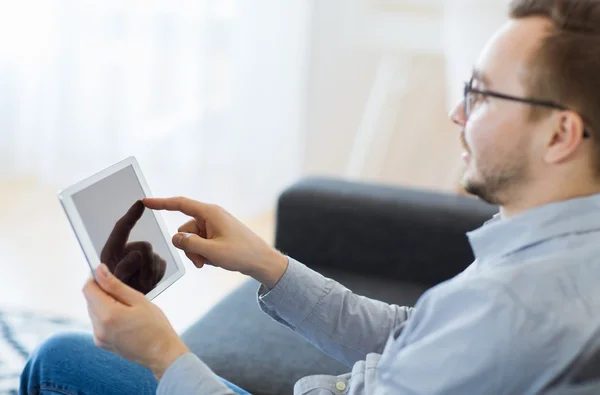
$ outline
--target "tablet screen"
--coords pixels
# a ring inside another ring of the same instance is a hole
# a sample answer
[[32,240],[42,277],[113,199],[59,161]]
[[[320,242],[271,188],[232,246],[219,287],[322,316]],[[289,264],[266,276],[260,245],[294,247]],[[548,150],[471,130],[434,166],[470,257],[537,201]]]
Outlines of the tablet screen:
[[141,201],[146,196],[131,165],[72,195],[72,199],[95,250],[101,262],[106,264],[112,273],[128,285],[145,294],[151,291],[161,282],[169,278],[178,269],[154,214],[151,210],[145,208]]

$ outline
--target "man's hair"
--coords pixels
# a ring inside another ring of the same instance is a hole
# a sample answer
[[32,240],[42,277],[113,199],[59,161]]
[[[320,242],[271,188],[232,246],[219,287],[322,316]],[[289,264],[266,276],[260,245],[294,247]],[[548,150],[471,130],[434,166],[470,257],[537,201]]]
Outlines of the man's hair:
[[[531,54],[529,61],[530,68],[524,82],[529,95],[537,99],[552,100],[580,114],[593,138],[596,149],[594,165],[597,175],[600,176],[600,0],[514,0],[510,3],[509,14],[511,18],[518,19],[536,16],[543,17],[551,21],[553,25],[535,53]],[[538,119],[549,111],[539,107],[532,107],[532,118]]]

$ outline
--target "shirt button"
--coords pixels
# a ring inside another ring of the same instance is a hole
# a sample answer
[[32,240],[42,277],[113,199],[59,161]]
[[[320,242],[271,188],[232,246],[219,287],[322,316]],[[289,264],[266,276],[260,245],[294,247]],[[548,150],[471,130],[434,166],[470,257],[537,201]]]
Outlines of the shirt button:
[[346,383],[340,381],[335,384],[336,389],[340,391],[343,391],[347,388]]

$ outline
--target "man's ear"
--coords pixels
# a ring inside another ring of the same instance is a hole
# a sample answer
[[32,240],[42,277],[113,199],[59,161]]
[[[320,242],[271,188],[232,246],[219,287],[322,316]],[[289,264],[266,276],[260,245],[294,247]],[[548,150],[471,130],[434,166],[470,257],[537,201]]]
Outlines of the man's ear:
[[585,127],[583,120],[578,114],[572,111],[560,111],[553,115],[552,120],[553,130],[548,141],[547,146],[546,154],[544,158],[547,164],[554,164],[561,163],[574,155],[582,141]]

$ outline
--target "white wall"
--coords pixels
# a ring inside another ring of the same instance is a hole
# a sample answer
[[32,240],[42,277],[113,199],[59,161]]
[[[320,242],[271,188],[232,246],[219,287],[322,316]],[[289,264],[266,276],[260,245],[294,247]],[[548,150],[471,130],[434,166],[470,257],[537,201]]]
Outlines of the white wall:
[[328,0],[314,2],[312,21],[311,56],[308,84],[307,133],[304,171],[309,174],[340,176],[347,174],[355,139],[359,130],[364,130],[364,115],[380,61],[386,54],[396,60],[397,70],[390,80],[392,93],[384,100],[383,115],[365,159],[359,178],[369,180],[455,191],[462,168],[459,129],[448,120],[449,103],[459,100],[462,83],[468,76],[477,54],[489,36],[504,20],[505,4],[500,0],[489,1],[461,0],[443,1]]

